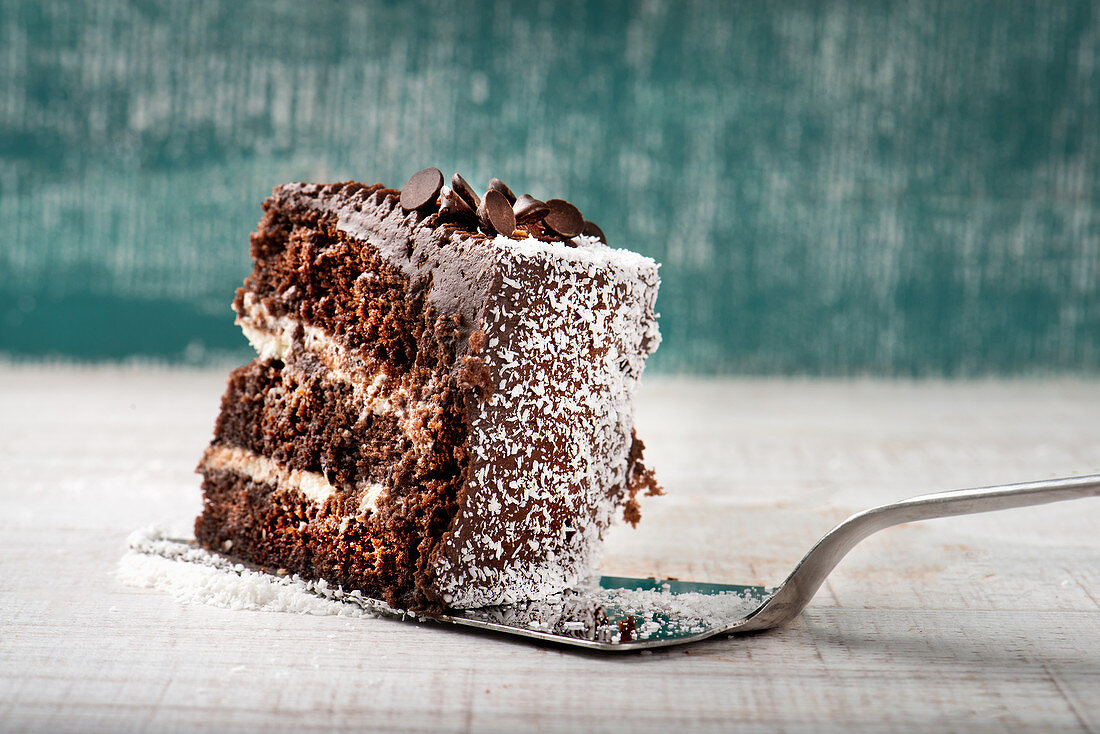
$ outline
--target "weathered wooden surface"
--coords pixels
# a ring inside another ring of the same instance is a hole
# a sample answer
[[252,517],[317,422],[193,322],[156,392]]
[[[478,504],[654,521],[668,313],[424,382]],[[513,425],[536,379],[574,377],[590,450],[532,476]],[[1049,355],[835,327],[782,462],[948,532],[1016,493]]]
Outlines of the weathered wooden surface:
[[[605,657],[536,647],[523,642],[392,621],[242,612],[179,604],[163,593],[123,587],[112,577],[129,531],[151,522],[189,522],[200,504],[193,467],[208,437],[225,375],[220,372],[2,367],[0,379],[0,730],[99,731],[142,730],[524,730],[656,731],[681,730],[963,730],[1020,727],[1077,731],[1100,731],[1100,501],[1093,500],[895,528],[869,539],[843,563],[799,622],[780,631],[641,656]],[[835,521],[864,506],[930,490],[1100,471],[1100,382],[875,383],[756,381],[714,382],[650,381],[641,397],[640,429],[669,495],[648,502],[640,529],[617,528],[609,540],[605,571],[748,583],[775,583]]]

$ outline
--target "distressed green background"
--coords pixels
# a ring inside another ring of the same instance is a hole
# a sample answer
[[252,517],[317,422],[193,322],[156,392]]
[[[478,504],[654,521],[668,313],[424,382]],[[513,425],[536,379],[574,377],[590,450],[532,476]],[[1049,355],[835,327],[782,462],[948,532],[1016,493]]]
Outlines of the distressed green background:
[[660,308],[666,342],[652,364],[663,371],[749,373],[961,375],[1100,371],[1100,12],[1089,2],[476,3],[88,2],[3,0],[0,7],[0,352],[15,358],[164,358],[191,362],[248,355],[227,305],[247,269],[247,237],[272,186],[285,181],[356,179],[399,185],[416,169],[431,164],[481,183],[497,174],[517,190],[571,199],[617,243],[648,253],[664,263]]

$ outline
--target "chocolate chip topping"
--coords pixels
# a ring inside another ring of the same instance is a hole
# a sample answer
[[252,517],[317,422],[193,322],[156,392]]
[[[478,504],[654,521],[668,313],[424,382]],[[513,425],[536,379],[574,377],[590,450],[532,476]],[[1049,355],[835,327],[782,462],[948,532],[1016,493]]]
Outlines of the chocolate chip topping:
[[400,194],[400,204],[405,210],[410,211],[422,208],[430,204],[434,204],[443,184],[443,176],[439,169],[433,168],[426,168],[414,174],[405,185]]
[[596,238],[606,244],[607,240],[602,230],[594,223],[586,221],[574,205],[560,199],[551,199],[544,202],[526,193],[518,197],[498,178],[490,179],[484,199],[480,198],[461,174],[454,173],[450,187],[443,185],[443,174],[436,168],[426,168],[413,175],[400,193],[400,203],[403,210],[410,211],[434,207],[438,199],[438,222],[455,222],[457,226],[470,229],[476,236],[491,236],[496,232],[507,236],[530,237],[546,242],[565,240],[567,245],[576,236],[582,234]]
[[514,203],[513,209],[517,223],[524,223],[534,221],[541,221],[550,211],[549,207],[545,203],[535,198],[529,194],[522,194]]
[[605,244],[607,244],[607,240],[601,228],[593,222],[585,221],[583,227],[581,234],[588,236],[595,237]]
[[473,220],[476,216],[474,211],[465,200],[450,188],[446,186],[442,186],[440,193],[440,217],[444,219],[455,220]]
[[504,194],[497,190],[490,189],[486,194],[481,206],[478,211],[479,220],[484,228],[489,229],[509,237],[515,229],[515,217],[511,206]]
[[550,210],[543,221],[551,230],[564,237],[571,238],[581,234],[584,223],[583,217],[577,208],[568,202],[560,199],[550,199],[546,203]]
[[465,179],[459,174],[455,172],[451,182],[451,188],[460,196],[465,199],[471,210],[475,210],[479,208],[481,204],[480,199]]
[[499,179],[497,178],[491,178],[488,184],[488,190],[496,190],[503,194],[511,205],[515,204],[517,198],[510,188]]
[[512,206],[506,194],[497,190],[493,190],[486,193],[485,201],[490,221],[495,229],[502,234],[510,236],[515,229],[516,222]]

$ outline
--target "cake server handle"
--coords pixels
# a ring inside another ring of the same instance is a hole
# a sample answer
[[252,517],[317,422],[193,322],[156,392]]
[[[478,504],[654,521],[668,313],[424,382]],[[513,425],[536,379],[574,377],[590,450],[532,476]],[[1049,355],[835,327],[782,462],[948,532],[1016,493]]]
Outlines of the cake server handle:
[[922,495],[873,508],[849,517],[820,539],[773,594],[753,613],[734,626],[737,632],[767,629],[782,625],[796,617],[808,604],[826,578],[848,552],[860,542],[877,531],[899,524],[916,521],[1017,508],[1083,498],[1100,496],[1100,475],[1094,475],[949,491]]

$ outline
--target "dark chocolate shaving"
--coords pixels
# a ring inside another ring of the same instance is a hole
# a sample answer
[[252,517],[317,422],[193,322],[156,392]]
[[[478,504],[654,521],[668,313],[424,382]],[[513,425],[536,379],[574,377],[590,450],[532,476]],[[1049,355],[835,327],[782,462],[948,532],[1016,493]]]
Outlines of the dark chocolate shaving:
[[635,616],[631,615],[623,619],[620,619],[617,624],[620,635],[620,643],[630,642],[634,640],[637,630],[637,624]]
[[400,194],[400,203],[403,208],[408,211],[420,209],[430,204],[434,204],[443,184],[443,175],[437,168],[426,168],[414,174],[405,185]]
[[498,191],[504,195],[510,205],[515,204],[517,198],[510,188],[499,179],[497,178],[491,178],[488,184],[488,190],[494,190]]
[[541,221],[550,211],[549,207],[545,203],[535,198],[529,194],[523,194],[514,202],[513,209],[517,223],[523,223]]
[[560,199],[550,199],[546,203],[550,210],[543,220],[544,224],[562,237],[571,238],[581,234],[584,223],[583,217],[577,208],[568,202]]

